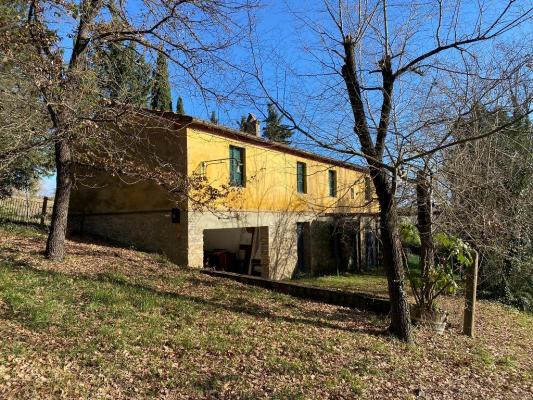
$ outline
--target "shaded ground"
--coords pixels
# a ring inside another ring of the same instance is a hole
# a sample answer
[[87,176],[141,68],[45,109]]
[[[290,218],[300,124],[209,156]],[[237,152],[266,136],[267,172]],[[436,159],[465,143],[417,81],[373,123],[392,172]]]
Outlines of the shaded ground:
[[[0,227],[0,398],[82,398],[254,399],[258,398],[301,399],[410,399],[421,393],[427,399],[523,399],[532,397],[533,338],[533,317],[495,304],[481,302],[479,309],[479,338],[473,340],[460,335],[459,318],[452,319],[453,327],[442,336],[434,336],[423,327],[416,330],[417,345],[410,347],[382,335],[387,322],[374,315],[338,307],[309,302],[178,268],[162,259],[136,251],[79,242],[68,242],[68,256],[63,263],[50,263],[41,256],[45,237],[38,232],[16,227]],[[448,308],[460,312],[461,304],[449,298]]]

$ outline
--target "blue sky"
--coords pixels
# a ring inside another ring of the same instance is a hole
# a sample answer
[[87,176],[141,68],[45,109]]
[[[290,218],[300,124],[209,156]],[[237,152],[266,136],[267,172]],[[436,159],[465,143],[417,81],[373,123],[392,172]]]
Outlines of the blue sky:
[[[315,90],[328,81],[327,75],[316,79],[298,77],[299,73],[323,72],[321,62],[328,61],[327,56],[320,47],[319,37],[308,29],[309,25],[317,22],[331,29],[331,22],[321,6],[322,1],[288,0],[265,0],[255,12],[256,29],[253,38],[270,94],[297,114],[301,111],[324,129],[345,129],[351,133],[350,115],[342,96],[333,96],[320,103],[310,101],[306,104],[305,99],[312,99]],[[183,96],[186,113],[199,118],[208,119],[211,111],[215,111],[221,124],[234,127],[242,115],[252,112],[261,118],[266,109],[267,101],[253,80],[248,77],[245,81],[246,86],[238,89],[248,93],[241,96],[234,96],[231,102],[218,103],[211,99],[203,99],[189,80],[184,79],[184,73],[170,64],[170,71],[174,107],[178,96]],[[412,11],[413,4],[420,4],[430,12],[434,12],[430,1],[417,3],[404,0],[390,0],[389,26],[392,38],[395,32],[402,32],[406,19],[406,14]],[[412,41],[412,53],[417,54],[434,44],[431,32],[434,27],[429,23],[420,27],[416,39]],[[234,63],[245,66],[250,57],[250,44],[246,39],[242,44],[232,49],[226,56]],[[207,83],[216,86],[231,84],[239,78],[233,71],[209,71]],[[478,3],[467,1],[460,24],[464,30],[472,29],[475,22],[470,6]],[[55,187],[55,176],[43,178],[41,194],[52,195]],[[63,23],[56,25],[64,39],[62,44],[67,57],[71,39],[66,36],[69,26]],[[531,23],[513,32],[508,39],[515,40],[531,35]],[[313,146],[303,136],[296,134],[293,138],[293,145],[313,150]],[[134,14],[137,0],[131,0],[129,4],[129,11]],[[367,57],[372,57],[372,43],[369,43]],[[303,111],[293,108],[297,104],[304,108]],[[488,51],[491,47],[485,47],[476,51]],[[377,60],[371,60],[371,66],[377,64]],[[301,18],[309,18],[304,25]],[[368,78],[372,80],[375,76],[368,74]],[[494,0],[492,4],[498,4],[498,0]],[[249,94],[257,96],[252,99]],[[421,12],[420,19],[425,16]],[[333,77],[333,82],[339,78]]]
[[[221,124],[234,127],[241,116],[251,112],[260,115],[259,110],[245,102],[229,104],[218,104],[214,101],[206,101],[199,96],[194,86],[188,81],[184,82],[183,74],[171,64],[169,66],[171,78],[172,96],[173,106],[175,106],[178,96],[183,96],[186,113],[204,119],[209,119],[212,110],[216,112]],[[293,38],[294,29],[291,23],[292,18],[287,12],[287,6],[284,1],[265,2],[256,10],[257,34],[262,37],[264,46],[273,46],[289,54],[293,45]],[[53,196],[55,190],[56,174],[42,178],[39,195]],[[57,24],[57,28],[64,39],[62,45],[65,49],[65,57],[69,57],[70,43],[71,39],[66,37],[66,33],[71,27],[65,24]],[[242,60],[248,54],[248,50],[243,47],[238,47],[232,50],[236,59]],[[305,6],[308,2],[297,0],[291,6],[298,7]],[[216,70],[213,75],[216,81]]]
[[54,175],[42,178],[40,184],[40,189],[38,195],[41,196],[46,196],[50,197],[54,195],[55,191],[56,184],[55,179],[56,181],[56,176],[54,173]]

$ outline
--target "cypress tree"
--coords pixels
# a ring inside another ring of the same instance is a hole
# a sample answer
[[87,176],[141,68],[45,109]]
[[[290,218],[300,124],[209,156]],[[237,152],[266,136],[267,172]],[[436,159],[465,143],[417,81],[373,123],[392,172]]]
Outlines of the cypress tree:
[[117,101],[142,107],[145,107],[150,87],[145,77],[149,74],[150,69],[143,55],[138,53],[135,42],[127,43],[111,43],[99,50],[94,59],[95,67],[98,73],[99,85],[104,96]]
[[181,96],[179,96],[176,105],[176,114],[181,115],[185,115],[183,100]]
[[237,121],[238,126],[240,131],[245,132],[246,130],[246,116],[242,115],[244,116],[241,116],[240,121]]
[[218,124],[218,119],[216,114],[215,111],[212,111],[210,117],[210,122],[214,124]]
[[166,58],[162,53],[158,53],[158,55],[155,68],[152,75],[151,98],[151,108],[155,110],[166,111],[172,111],[172,105],[171,92],[170,88],[168,66]]
[[268,110],[267,117],[264,121],[266,124],[263,130],[263,136],[269,140],[287,144],[290,143],[290,138],[292,135],[292,133],[287,125],[281,123],[283,117],[279,115],[277,111],[271,102],[268,106]]

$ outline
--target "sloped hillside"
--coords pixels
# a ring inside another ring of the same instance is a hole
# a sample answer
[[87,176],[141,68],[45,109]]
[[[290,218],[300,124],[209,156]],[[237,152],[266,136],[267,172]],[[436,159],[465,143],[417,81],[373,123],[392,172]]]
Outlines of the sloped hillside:
[[[444,336],[434,336],[424,329],[416,329],[417,346],[408,347],[383,335],[386,321],[372,314],[300,300],[264,290],[206,276],[197,271],[177,268],[163,258],[135,251],[80,241],[68,241],[66,261],[54,264],[42,258],[45,236],[36,230],[9,225],[0,226],[0,398],[95,398],[121,399],[144,398],[193,399],[354,399],[415,399],[523,399],[532,397],[533,339],[533,317],[495,304],[480,302],[480,337],[473,340],[460,335],[459,317]],[[449,299],[449,307],[460,313],[461,301]]]

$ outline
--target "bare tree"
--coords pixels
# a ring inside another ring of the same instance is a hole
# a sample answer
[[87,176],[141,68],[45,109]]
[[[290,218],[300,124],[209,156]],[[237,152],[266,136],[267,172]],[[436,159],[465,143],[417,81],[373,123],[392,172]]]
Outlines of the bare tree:
[[[459,139],[452,136],[447,128],[460,115],[468,114],[471,76],[492,72],[485,68],[490,48],[498,40],[508,40],[510,32],[531,19],[532,9],[528,2],[510,1],[478,4],[438,1],[426,3],[396,2],[390,5],[386,0],[346,2],[325,0],[322,10],[313,15],[297,12],[293,13],[304,28],[314,34],[315,42],[306,37],[305,49],[315,62],[310,66],[309,62],[287,68],[295,79],[294,97],[287,96],[283,102],[274,97],[265,77],[259,52],[251,45],[255,63],[251,72],[269,102],[274,104],[297,132],[315,145],[346,159],[364,160],[369,168],[379,201],[384,264],[391,303],[391,323],[389,329],[392,334],[408,342],[412,341],[409,308],[404,283],[404,261],[399,237],[396,193],[400,178],[420,168],[423,159],[459,144],[494,134],[504,129],[504,124],[479,135],[471,135]],[[486,93],[493,93],[499,85],[499,78],[485,75]],[[521,119],[532,111],[528,109],[514,118]],[[517,58],[525,53],[518,48]],[[312,84],[306,83],[306,78],[312,79]]]
[[[241,12],[250,8],[251,3],[245,0],[228,2],[216,0],[143,0],[133,4],[118,0],[87,0],[79,1],[33,0],[28,3],[27,14],[23,21],[1,28],[0,45],[5,52],[5,59],[17,66],[24,78],[38,90],[49,119],[51,128],[47,140],[54,145],[57,179],[56,192],[51,227],[46,248],[46,256],[57,261],[63,257],[70,192],[74,181],[73,164],[76,158],[77,143],[84,140],[88,132],[97,131],[102,121],[110,118],[106,111],[111,104],[104,98],[99,90],[98,78],[91,66],[91,57],[108,44],[120,42],[135,43],[143,49],[162,54],[181,70],[204,96],[220,96],[220,92],[203,79],[205,73],[218,64],[224,50],[233,44],[240,34],[235,19]],[[20,58],[21,50],[32,57]]]
[[[480,253],[480,286],[492,297],[523,308],[531,307],[532,295],[530,287],[533,272],[531,262],[533,255],[533,202],[532,197],[533,157],[533,132],[531,120],[526,118],[509,126],[498,135],[493,135],[475,142],[468,142],[451,149],[444,154],[438,176],[442,190],[436,192],[442,213],[439,217],[438,227],[466,239]],[[454,126],[454,135],[459,138],[471,135],[480,135],[512,119],[514,115],[522,113],[525,101],[531,102],[531,83],[520,80],[520,74],[530,71],[522,71],[511,80],[507,98],[519,108],[510,113],[498,106],[494,108],[478,107],[474,113]]]

